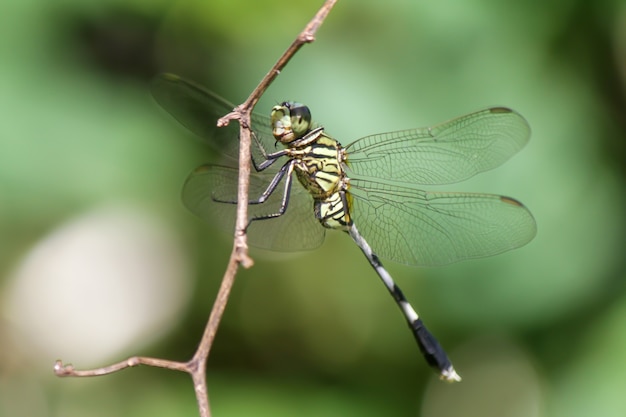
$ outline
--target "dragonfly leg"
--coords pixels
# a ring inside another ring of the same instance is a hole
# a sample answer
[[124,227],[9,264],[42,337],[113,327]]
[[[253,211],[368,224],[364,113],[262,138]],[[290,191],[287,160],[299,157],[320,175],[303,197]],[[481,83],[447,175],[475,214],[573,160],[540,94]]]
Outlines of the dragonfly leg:
[[252,159],[253,166],[258,173],[266,169],[275,163],[279,158],[288,154],[288,150],[285,149],[274,153],[268,154],[264,154],[265,159],[261,163],[257,165],[256,160]]
[[[266,189],[257,199],[248,201],[248,204],[261,204],[265,202],[273,193],[284,176],[287,171],[291,172],[293,170],[289,167],[293,163],[290,161],[285,164],[281,168],[276,174]],[[222,200],[212,196],[212,200],[216,202],[222,203],[233,204],[237,204],[237,200]]]
[[[286,211],[289,201],[292,182],[292,175],[294,168],[295,162],[291,160],[286,163],[281,168],[276,174],[266,189],[258,199],[249,201],[249,205],[263,204],[276,190],[281,180],[286,176],[283,195],[280,206],[277,212],[259,216],[253,217],[249,220],[246,229],[246,231],[253,221],[270,219],[282,216]],[[237,204],[237,200],[221,200],[212,195],[212,200],[216,202],[230,204]]]
[[252,164],[256,171],[256,172],[260,172],[273,164],[278,158],[271,158],[265,149],[258,137],[256,133],[252,130],[252,138],[254,141],[253,146],[256,146],[261,155],[262,159],[260,163],[257,163],[253,153],[251,157]]
[[416,312],[407,300],[401,290],[395,283],[390,275],[383,266],[377,255],[372,250],[370,246],[360,234],[353,223],[348,231],[352,238],[362,251],[402,311],[425,359],[430,366],[438,370],[441,379],[451,382],[460,381],[461,379],[454,369],[447,355],[434,336],[429,332]]
[[[273,184],[275,179],[276,181],[276,185],[274,185],[273,190],[264,198],[266,199],[275,190],[277,185],[280,181],[280,179],[286,175],[284,190],[282,199],[280,207],[278,211],[274,213],[254,217],[250,219],[246,228],[247,229],[253,221],[270,219],[280,217],[285,213],[288,206],[291,189],[292,181],[293,176],[292,175],[295,163],[293,161],[289,161],[288,163],[284,165],[274,178],[272,182]],[[280,177],[277,181],[276,179],[280,174]],[[250,204],[255,204],[251,202]]]
[[281,168],[276,174],[264,192],[260,195],[258,199],[249,201],[248,205],[249,204],[262,204],[273,194],[281,180],[284,178],[286,173],[289,172],[287,182],[291,183],[290,182],[291,173],[293,170],[293,163],[290,159],[290,161],[284,164]]

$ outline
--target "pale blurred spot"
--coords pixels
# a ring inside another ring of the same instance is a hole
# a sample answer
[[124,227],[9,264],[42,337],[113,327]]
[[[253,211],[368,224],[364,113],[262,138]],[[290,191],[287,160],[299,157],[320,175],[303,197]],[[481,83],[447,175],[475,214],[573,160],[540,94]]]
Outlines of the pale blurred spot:
[[515,344],[503,337],[492,336],[477,339],[456,350],[449,352],[455,367],[462,378],[461,382],[452,384],[439,381],[435,376],[429,384],[424,396],[421,415],[427,416],[500,417],[536,417],[544,415],[544,396],[542,392],[543,383],[536,371],[528,354]]
[[40,356],[72,362],[78,367],[104,365],[104,360],[123,359],[119,355],[132,347],[133,353],[164,335],[176,324],[189,299],[192,285],[189,260],[177,236],[157,217],[140,208],[128,206],[109,206],[90,211],[63,224],[41,239],[23,259],[9,280],[1,312],[19,333],[27,348],[37,348]]

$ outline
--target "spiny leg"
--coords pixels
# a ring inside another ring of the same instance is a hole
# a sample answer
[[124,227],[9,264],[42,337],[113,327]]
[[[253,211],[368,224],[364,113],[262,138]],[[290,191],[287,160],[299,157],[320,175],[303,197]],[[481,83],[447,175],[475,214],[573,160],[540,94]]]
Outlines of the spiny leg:
[[266,169],[275,163],[280,157],[287,155],[289,151],[286,149],[273,153],[269,154],[264,154],[264,159],[261,163],[257,165],[256,160],[252,159],[253,166],[258,173]]
[[[281,167],[265,190],[257,199],[248,201],[248,204],[252,205],[259,204],[263,204],[274,192],[287,171],[292,172],[292,161],[289,161]],[[211,199],[215,202],[230,204],[237,204],[237,200],[223,200],[216,197],[212,195]]]
[[[280,207],[277,212],[251,218],[245,228],[247,230],[250,225],[253,221],[270,219],[282,216],[285,213],[288,206],[292,182],[292,175],[295,162],[292,159],[282,166],[280,170],[276,174],[266,189],[258,199],[249,201],[249,205],[263,204],[275,191],[281,180],[286,176],[283,195]],[[216,202],[230,204],[237,204],[237,201],[221,200],[213,196],[212,195],[212,200]]]
[[[294,166],[295,165],[294,161],[290,161],[282,167],[280,171],[286,170],[286,172],[282,174],[281,178],[286,176],[285,181],[284,191],[279,210],[277,212],[260,216],[257,216],[250,219],[246,228],[247,229],[253,221],[270,219],[282,216],[286,212],[289,202],[291,190]],[[269,195],[264,200],[259,203],[263,203]],[[255,204],[253,201],[249,204]],[[276,184],[281,180],[279,179]],[[274,190],[277,188],[274,186]],[[274,191],[272,190],[270,194]],[[278,175],[273,178],[275,178],[279,175]]]
[[447,355],[434,336],[429,332],[416,312],[407,300],[400,289],[395,283],[390,275],[383,266],[378,257],[372,250],[370,246],[360,234],[353,223],[348,231],[352,238],[362,251],[402,311],[425,359],[430,366],[437,369],[440,374],[440,378],[447,381],[452,382],[460,381],[461,379],[454,369]]
[[[291,183],[291,174],[293,171],[293,161],[290,160],[281,167],[272,180],[264,192],[260,195],[258,199],[248,201],[248,204],[262,204],[273,194],[281,180],[282,180],[287,172],[287,179],[285,185],[285,193],[288,193],[287,188],[289,188]],[[283,199],[284,202],[284,196]]]
[[252,164],[256,172],[260,172],[275,163],[278,159],[278,157],[274,158],[270,158],[268,153],[256,133],[253,130],[251,133],[252,140],[253,138],[252,151],[255,147],[259,151],[261,155],[261,159],[258,164],[254,152],[252,152],[251,159]]

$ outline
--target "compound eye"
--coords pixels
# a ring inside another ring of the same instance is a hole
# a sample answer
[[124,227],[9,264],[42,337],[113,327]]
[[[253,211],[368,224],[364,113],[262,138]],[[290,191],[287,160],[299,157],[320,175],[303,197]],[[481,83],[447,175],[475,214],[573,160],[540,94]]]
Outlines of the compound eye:
[[311,127],[311,114],[309,108],[305,105],[293,103],[290,107],[290,112],[292,129],[296,137],[301,137],[309,131]]

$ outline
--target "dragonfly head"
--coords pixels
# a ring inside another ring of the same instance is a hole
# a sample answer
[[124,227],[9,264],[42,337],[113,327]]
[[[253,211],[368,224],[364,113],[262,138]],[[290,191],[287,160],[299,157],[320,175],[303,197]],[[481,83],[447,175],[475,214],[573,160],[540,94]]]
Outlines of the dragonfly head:
[[285,102],[273,107],[271,114],[271,122],[274,138],[284,144],[287,144],[305,135],[311,129],[311,114],[308,107],[299,103],[289,102]]

